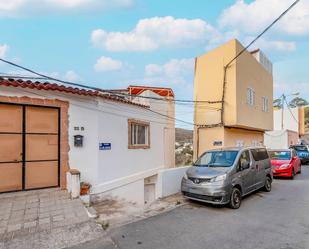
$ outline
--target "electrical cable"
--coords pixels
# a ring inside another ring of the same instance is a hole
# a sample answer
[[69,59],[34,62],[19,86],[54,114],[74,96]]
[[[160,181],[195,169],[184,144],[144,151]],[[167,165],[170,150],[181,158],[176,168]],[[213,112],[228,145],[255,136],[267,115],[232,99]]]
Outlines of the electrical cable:
[[285,98],[284,100],[285,102],[289,111],[295,122],[299,125],[299,122],[294,115],[291,110]]
[[276,23],[292,9],[300,0],[296,0],[284,11],[269,25],[255,38],[246,46],[231,60],[224,67],[223,87],[223,90],[221,102],[221,123],[223,126],[224,122],[224,107],[225,97],[226,83],[227,85],[226,78],[226,73],[229,66],[229,65],[241,55],[253,44],[262,36]]
[[[71,102],[72,105],[75,106],[83,108],[90,110],[100,111],[100,112],[116,116],[128,118],[132,118],[132,116],[125,115],[121,114],[113,113],[115,112],[110,112],[100,109],[89,107],[82,105]],[[23,92],[32,94],[36,95],[40,97],[44,97],[44,98],[48,97],[48,96],[41,94],[36,93],[28,91],[24,89],[21,89]],[[155,123],[164,125],[169,123],[160,122],[156,120],[151,120],[149,119],[148,121]],[[144,113],[130,112],[134,114],[139,114],[139,115],[147,117],[151,117],[151,116],[143,114]],[[110,103],[108,103],[104,101],[105,104],[113,105]],[[179,127],[182,128],[189,128],[187,127]],[[122,111],[119,109],[118,109],[118,110]],[[190,125],[191,127],[191,124]]]
[[[165,99],[161,97],[152,97],[123,93],[116,90],[107,90],[96,87],[89,86],[84,84],[72,82],[70,81],[61,80],[54,77],[48,76],[37,72],[33,70],[4,59],[0,57],[0,61],[19,68],[39,76],[41,77],[39,77],[23,76],[23,78],[28,79],[42,79],[60,82],[61,83],[74,86],[76,87],[89,89],[100,92],[104,93],[108,93],[112,95],[117,95],[138,98],[150,99],[162,101],[178,102],[189,103],[207,103],[212,104],[221,103],[221,101],[199,101],[180,99]],[[14,79],[15,78],[22,78],[19,76],[13,75],[7,76],[9,75],[0,75],[0,77],[8,78],[10,77]]]

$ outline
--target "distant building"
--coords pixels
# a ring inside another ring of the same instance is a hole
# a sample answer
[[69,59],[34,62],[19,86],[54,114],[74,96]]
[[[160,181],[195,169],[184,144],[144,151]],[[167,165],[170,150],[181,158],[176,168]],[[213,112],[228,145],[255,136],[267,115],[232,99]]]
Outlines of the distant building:
[[229,66],[226,71],[226,82],[225,89],[223,89],[224,75],[224,68],[244,47],[236,40],[232,40],[227,43],[207,53],[196,58],[194,86],[194,101],[221,101],[224,91],[224,111],[221,117],[222,108],[221,103],[205,103],[199,102],[195,104],[194,115],[194,121],[197,125],[194,130],[194,152],[195,158],[206,150],[226,146],[253,146],[263,144],[263,138],[264,132],[273,129],[273,111],[272,107],[273,97],[273,87],[272,64],[260,50],[256,50],[251,53],[246,51],[233,62]]
[[300,107],[292,108],[285,107],[283,111],[280,109],[274,109],[274,130],[266,132],[264,136],[264,143],[267,148],[274,149],[286,149],[290,146],[299,143],[299,138],[305,134],[305,116],[304,107]]

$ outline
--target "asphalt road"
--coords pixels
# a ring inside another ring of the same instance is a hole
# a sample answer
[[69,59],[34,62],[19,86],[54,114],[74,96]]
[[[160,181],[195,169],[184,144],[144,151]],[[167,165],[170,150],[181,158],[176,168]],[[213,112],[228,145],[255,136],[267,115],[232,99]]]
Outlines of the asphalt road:
[[73,248],[94,249],[111,249],[115,248],[128,249],[240,249],[309,249],[309,166],[302,166],[302,174],[296,176],[294,180],[274,179],[272,192],[268,193],[261,191],[255,193],[245,198],[239,210],[232,210],[226,207],[216,207],[195,202],[175,209],[169,212],[118,228],[110,231],[111,240],[103,239],[84,244]]

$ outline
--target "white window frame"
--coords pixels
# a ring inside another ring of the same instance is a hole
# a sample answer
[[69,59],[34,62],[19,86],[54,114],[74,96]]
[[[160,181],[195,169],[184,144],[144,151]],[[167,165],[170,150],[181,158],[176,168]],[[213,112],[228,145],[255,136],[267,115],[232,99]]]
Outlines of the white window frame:
[[247,104],[251,106],[254,106],[255,104],[255,92],[253,88],[249,87],[247,89]]

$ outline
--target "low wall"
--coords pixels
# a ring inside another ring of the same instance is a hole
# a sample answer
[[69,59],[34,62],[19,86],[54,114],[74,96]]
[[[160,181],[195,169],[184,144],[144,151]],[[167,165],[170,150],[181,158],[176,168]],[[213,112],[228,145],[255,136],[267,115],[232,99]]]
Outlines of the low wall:
[[170,195],[175,194],[181,191],[181,181],[184,174],[189,167],[190,166],[184,166],[182,167],[173,168],[167,169],[163,169],[158,172],[158,179],[156,189],[157,187],[156,192],[157,192],[156,197],[159,198],[165,197]]

